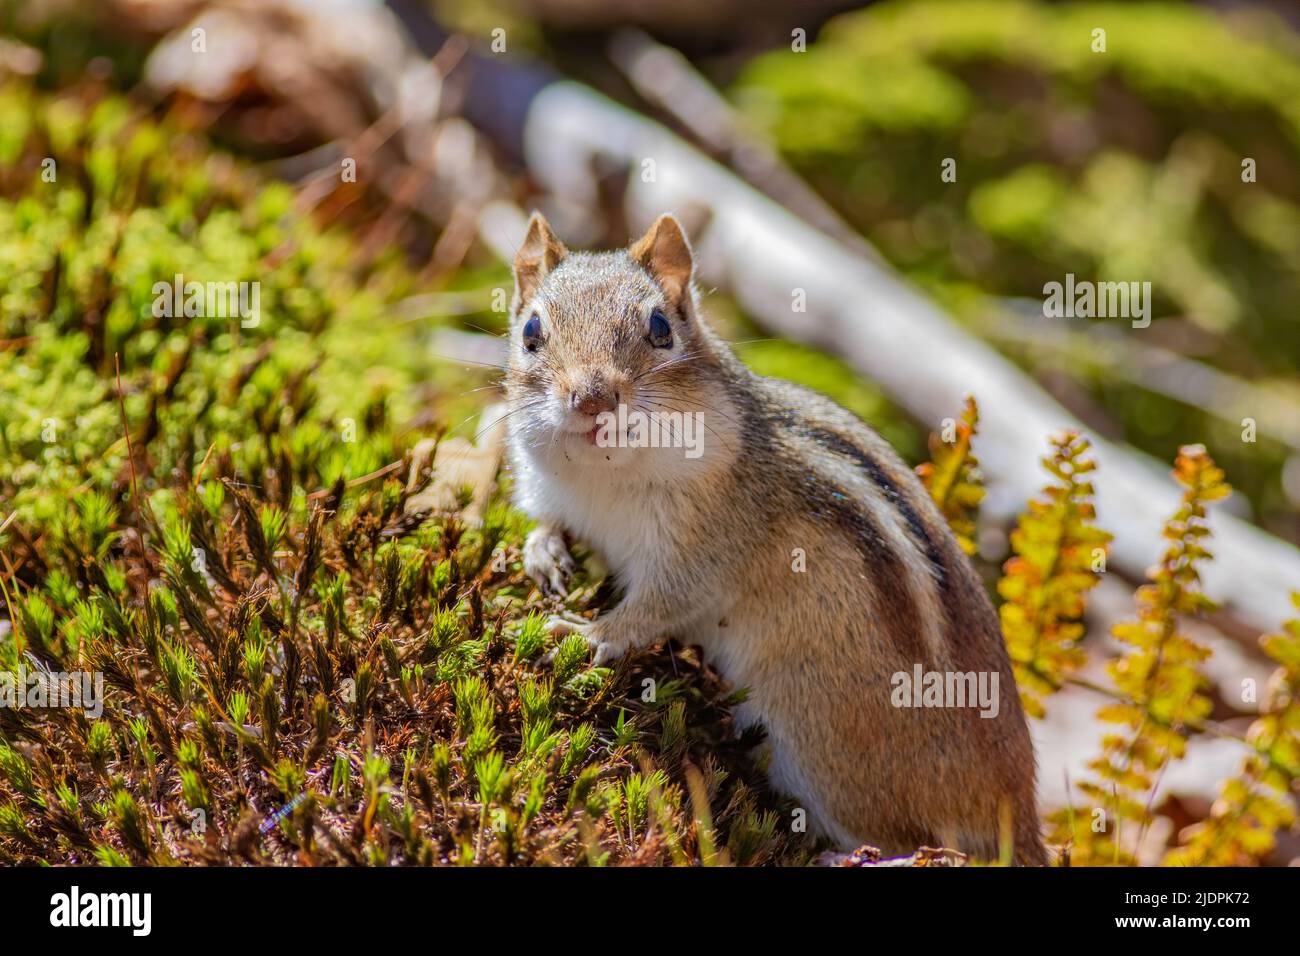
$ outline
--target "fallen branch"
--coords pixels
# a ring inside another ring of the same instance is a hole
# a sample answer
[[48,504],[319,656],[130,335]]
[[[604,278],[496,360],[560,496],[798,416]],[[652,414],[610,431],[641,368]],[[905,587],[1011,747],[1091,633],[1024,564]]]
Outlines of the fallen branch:
[[[742,306],[774,333],[837,353],[922,421],[937,422],[955,413],[967,393],[978,395],[985,414],[978,452],[991,489],[990,502],[1019,503],[1033,496],[1042,480],[1037,465],[1049,434],[1063,427],[1082,428],[1081,423],[1001,354],[955,325],[941,310],[886,267],[858,255],[761,194],[660,126],[575,82],[557,82],[538,92],[529,110],[523,138],[525,157],[534,176],[564,203],[592,207],[596,199],[589,169],[596,160],[621,162],[633,171],[626,190],[630,219],[646,224],[664,210],[705,209],[710,215],[707,231],[698,240],[703,277],[729,289]],[[1213,549],[1219,559],[1205,566],[1205,592],[1259,629],[1274,629],[1289,615],[1289,593],[1300,585],[1300,550],[1219,509],[1215,515]],[[1098,521],[1114,533],[1113,561],[1136,578],[1159,556],[1162,520],[1177,507],[1178,494],[1164,467],[1131,448],[1096,439]]]
[[1132,340],[1114,327],[1094,324],[1072,326],[1024,318],[1017,309],[1000,309],[980,320],[979,330],[987,337],[1008,346],[1042,348],[1067,359],[1070,367],[1094,370],[1107,379],[1122,381],[1196,408],[1239,428],[1245,418],[1255,418],[1259,433],[1300,451],[1300,401],[1164,348]]
[[[986,508],[1008,512],[1035,494],[1042,480],[1037,464],[1049,434],[1062,427],[1081,428],[1078,420],[996,350],[965,331],[885,265],[809,224],[667,130],[578,83],[556,80],[545,71],[468,52],[442,81],[460,103],[464,116],[506,156],[521,160],[562,210],[577,214],[600,208],[597,168],[628,168],[625,204],[637,226],[668,209],[709,223],[698,239],[702,279],[728,288],[744,308],[772,332],[838,354],[923,422],[937,422],[956,413],[968,392],[978,396],[985,411],[978,451],[991,489]],[[297,16],[315,22],[316,53],[328,48],[345,62],[362,64],[366,90],[381,111],[403,102],[402,148],[412,165],[431,166],[428,99],[411,92],[440,84],[423,68],[447,41],[422,7],[400,0],[348,0],[345,30],[336,12],[293,3]],[[1216,561],[1205,567],[1205,592],[1255,628],[1273,630],[1290,614],[1289,592],[1300,585],[1300,550],[1219,509],[1214,515]],[[1130,448],[1099,439],[1094,442],[1099,469],[1095,480],[1098,520],[1114,533],[1113,562],[1135,579],[1159,556],[1161,523],[1179,501],[1166,467]],[[525,227],[519,209],[490,186],[476,195],[478,236],[503,259],[511,259]],[[382,56],[358,55],[356,36],[366,37],[365,48]]]
[[883,262],[876,251],[842,217],[782,161],[774,146],[752,133],[731,106],[679,51],[659,43],[641,30],[627,29],[617,32],[609,46],[609,56],[642,98],[676,120],[692,139],[766,195],[802,217],[807,222],[867,258]]

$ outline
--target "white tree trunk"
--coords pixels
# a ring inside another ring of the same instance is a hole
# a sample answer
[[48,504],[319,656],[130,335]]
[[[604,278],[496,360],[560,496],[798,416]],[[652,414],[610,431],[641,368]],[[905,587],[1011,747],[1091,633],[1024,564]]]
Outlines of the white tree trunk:
[[[920,420],[936,424],[960,411],[966,393],[974,394],[981,406],[981,430],[976,449],[989,482],[991,502],[1024,504],[1046,480],[1038,463],[1054,430],[1084,427],[1030,378],[992,348],[966,332],[889,269],[859,256],[770,200],[654,122],[633,113],[578,83],[562,82],[542,90],[531,108],[524,141],[529,168],[560,202],[588,209],[596,204],[592,160],[601,155],[630,165],[627,198],[630,217],[640,226],[664,211],[708,210],[709,226],[697,240],[702,281],[724,286],[756,318],[775,333],[834,352],[878,384]],[[1300,587],[1300,550],[1217,508],[1211,546],[1217,558],[1204,568],[1205,591],[1251,625],[1270,630],[1292,614],[1289,592]],[[1098,521],[1115,535],[1111,561],[1127,574],[1140,577],[1163,553],[1162,523],[1178,506],[1179,490],[1164,466],[1133,450],[1094,437],[1099,468],[1095,476]],[[483,236],[508,259],[522,236],[522,220],[484,223]],[[795,311],[794,302],[802,294],[807,311]]]

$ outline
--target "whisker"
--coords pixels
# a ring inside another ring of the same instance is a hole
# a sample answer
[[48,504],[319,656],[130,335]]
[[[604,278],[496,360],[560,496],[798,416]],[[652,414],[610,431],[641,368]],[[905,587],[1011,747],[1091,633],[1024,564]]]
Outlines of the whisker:
[[510,370],[508,366],[476,361],[474,360],[437,353],[430,353],[433,357],[457,364],[468,365],[494,369],[504,372],[509,372]]
[[[678,447],[676,434],[671,420],[664,419],[662,424],[667,424],[670,432],[670,438],[672,442],[672,447]],[[645,411],[648,417],[653,417],[655,413],[646,408]],[[665,408],[668,406],[659,406]]]
[[462,324],[495,338],[502,338],[509,335],[509,329],[499,332],[488,329],[474,323],[468,322],[462,322]]
[[633,377],[633,382],[637,382],[643,377],[686,362],[692,361],[704,354],[704,350],[694,350],[696,351],[684,353],[680,356],[673,357],[646,370]]
[[484,391],[499,389],[504,386],[504,380],[492,383],[463,391],[456,397],[462,397]]
[[[714,429],[709,425],[707,421],[701,418],[700,422],[729,452],[732,450],[730,444]],[[645,404],[647,404],[673,412],[677,412],[683,415],[692,414],[683,409],[659,402],[650,401]],[[671,430],[673,426],[671,422],[667,422]]]
[[686,402],[696,407],[710,412],[726,420],[739,427],[740,423],[733,417],[721,411],[708,403],[678,395],[648,390],[639,390],[638,395],[672,401]]
[[539,406],[543,403],[539,400],[531,400],[511,408],[478,431],[475,436],[474,441],[476,445],[482,436],[491,430],[498,424],[503,421],[520,412],[527,411]]

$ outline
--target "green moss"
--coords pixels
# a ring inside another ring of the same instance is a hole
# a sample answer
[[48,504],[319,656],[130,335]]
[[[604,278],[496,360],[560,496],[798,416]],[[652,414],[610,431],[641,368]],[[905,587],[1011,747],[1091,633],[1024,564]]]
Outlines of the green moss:
[[[540,624],[551,611],[522,573],[520,550],[528,522],[498,498],[480,527],[467,527],[456,514],[406,515],[411,446],[470,405],[461,393],[490,379],[440,362],[428,352],[428,326],[455,320],[436,311],[413,322],[394,318],[420,285],[391,254],[362,255],[349,235],[298,215],[288,188],[262,182],[202,143],[153,125],[117,99],[84,110],[75,96],[52,101],[11,85],[0,94],[0,502],[0,583],[8,625],[0,633],[0,670],[40,667],[103,675],[103,713],[77,708],[0,708],[0,862],[88,864],[298,862],[351,864],[689,862],[710,847],[682,798],[687,773],[700,773],[717,801],[711,825],[723,839],[735,823],[745,859],[805,861],[803,836],[757,830],[765,845],[754,857],[755,813],[778,810],[730,723],[729,691],[686,649],[642,653],[611,669],[591,669],[585,643],[571,639],[551,666],[544,658],[557,642]],[[154,284],[180,273],[188,280],[259,282],[260,321],[245,328],[237,317],[156,314]],[[612,797],[626,785],[631,815],[598,819],[593,784]],[[453,286],[477,290],[503,276],[497,264],[459,276]],[[641,699],[647,677],[666,685],[659,703]],[[56,160],[57,180],[41,180],[42,158]],[[678,704],[660,747],[669,696]]]

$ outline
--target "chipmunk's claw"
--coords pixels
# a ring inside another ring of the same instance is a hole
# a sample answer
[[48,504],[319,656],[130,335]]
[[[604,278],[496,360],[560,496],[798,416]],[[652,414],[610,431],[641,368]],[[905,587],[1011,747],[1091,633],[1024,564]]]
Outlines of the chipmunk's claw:
[[627,649],[609,642],[601,642],[595,644],[592,661],[592,667],[598,667],[604,666],[624,656]]
[[[588,632],[592,623],[583,619],[558,615],[551,615],[545,623],[545,629],[548,634],[559,637],[568,634],[580,634],[592,646]],[[548,664],[552,664],[559,650],[559,642],[543,656],[543,661]]]
[[538,527],[527,535],[523,550],[523,565],[525,571],[547,595],[562,597],[568,592],[568,586],[577,570],[577,566],[568,549],[561,531],[547,527]]
[[559,635],[569,633],[576,633],[585,636],[592,625],[592,622],[573,614],[566,615],[562,613],[550,616],[545,623],[546,632],[553,635]]
[[[574,619],[556,615],[549,618],[545,627],[550,634],[579,634],[593,651],[592,667],[603,666],[623,656],[628,648],[614,642],[606,641],[600,638],[595,622],[578,619]],[[548,662],[553,662],[558,646],[548,653],[544,659]]]

